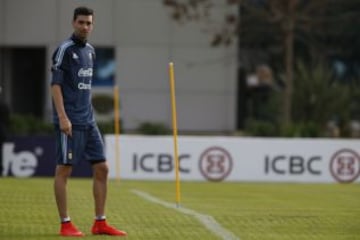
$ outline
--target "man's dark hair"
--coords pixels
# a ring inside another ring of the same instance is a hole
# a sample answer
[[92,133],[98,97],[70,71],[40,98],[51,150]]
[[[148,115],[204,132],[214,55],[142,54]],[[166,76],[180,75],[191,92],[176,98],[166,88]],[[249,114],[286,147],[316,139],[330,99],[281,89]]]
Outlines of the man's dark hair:
[[74,10],[73,21],[75,21],[78,16],[81,15],[89,16],[90,15],[94,15],[94,13],[93,9],[86,7],[85,7],[81,6],[83,7],[78,7]]

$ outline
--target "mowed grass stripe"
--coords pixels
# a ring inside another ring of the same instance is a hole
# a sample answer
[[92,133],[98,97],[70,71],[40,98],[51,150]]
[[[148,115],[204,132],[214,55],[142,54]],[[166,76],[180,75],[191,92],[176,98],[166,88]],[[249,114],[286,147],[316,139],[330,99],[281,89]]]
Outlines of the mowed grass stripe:
[[[54,239],[58,239],[59,224],[53,191],[53,179],[49,178],[28,178],[24,179],[16,178],[0,178],[0,239],[8,240],[28,239],[33,240],[44,239],[49,240]],[[155,240],[164,239],[169,239],[173,240],[182,239],[208,239],[213,240],[218,239],[209,232],[203,226],[190,216],[187,216],[148,202],[129,192],[128,183],[124,182],[109,181],[108,197],[107,202],[107,217],[109,222],[115,226],[125,230],[129,233],[128,239],[151,239]],[[91,235],[90,230],[94,216],[92,190],[92,179],[71,178],[68,183],[68,197],[69,213],[74,223],[87,235],[86,238],[97,239],[112,238],[107,236],[95,236]]]
[[[306,240],[310,239],[323,240],[360,240],[360,184],[307,184],[285,183],[239,183],[235,182],[221,183],[195,182],[181,182],[182,194],[181,205],[201,213],[213,216],[221,225],[232,232],[243,240],[261,240],[266,239],[283,240],[287,239],[296,240]],[[175,202],[175,182],[138,182],[128,182],[128,186],[145,192],[169,202]]]
[[[237,183],[181,182],[181,205],[196,212],[212,216],[217,222],[243,240],[360,240],[360,184],[317,184]],[[175,182],[141,181],[120,181],[110,180],[109,184],[107,206],[107,217],[110,223],[127,231],[129,235],[128,239],[169,239],[173,240],[182,239],[199,239],[210,240],[219,238],[210,232],[195,218],[150,202],[146,201],[131,193],[131,189],[138,189],[166,202],[175,202]],[[0,178],[0,240],[22,239],[33,240],[44,239],[49,240],[58,238],[59,222],[53,192],[53,178]],[[93,219],[93,210],[92,183],[91,179],[71,178],[68,183],[69,195],[69,213],[73,220],[83,232],[87,233],[86,239],[107,239],[112,237],[90,235],[90,229]]]
[[181,207],[177,207],[172,203],[166,202],[152,196],[147,193],[134,189],[133,188],[132,192],[148,201],[150,201],[168,208],[173,209],[184,214],[192,216],[199,220],[207,229],[222,239],[227,240],[241,240],[231,232],[224,228],[211,216],[199,213],[190,209],[185,208]]

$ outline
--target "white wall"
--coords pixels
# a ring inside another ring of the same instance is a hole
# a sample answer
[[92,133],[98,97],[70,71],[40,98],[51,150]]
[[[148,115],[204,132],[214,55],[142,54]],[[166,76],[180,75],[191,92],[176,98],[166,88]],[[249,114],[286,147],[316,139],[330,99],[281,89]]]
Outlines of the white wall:
[[[174,61],[175,69],[178,124],[179,130],[200,131],[230,131],[235,129],[236,119],[236,45],[226,48],[210,48],[209,43],[210,35],[201,31],[204,26],[198,23],[180,25],[172,21],[169,16],[169,10],[162,5],[162,0],[87,0],[78,1],[70,0],[0,0],[0,46],[46,46],[48,50],[48,68],[49,70],[51,53],[59,43],[70,35],[72,30],[70,25],[74,8],[79,5],[86,5],[95,9],[95,27],[90,42],[96,46],[113,46],[116,51],[117,66],[116,79],[120,87],[121,113],[125,129],[134,129],[143,121],[162,122],[171,125],[171,115],[167,65],[169,61]],[[215,15],[230,10],[223,6],[219,6]],[[51,110],[49,94],[47,92],[47,112]]]

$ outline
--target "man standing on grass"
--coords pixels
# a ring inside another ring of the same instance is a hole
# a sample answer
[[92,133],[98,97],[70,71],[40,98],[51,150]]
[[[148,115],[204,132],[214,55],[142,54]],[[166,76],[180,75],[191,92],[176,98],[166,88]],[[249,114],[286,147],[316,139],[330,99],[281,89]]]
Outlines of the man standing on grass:
[[72,171],[73,166],[83,159],[91,163],[93,171],[93,193],[95,205],[95,220],[91,230],[92,234],[103,234],[121,236],[127,236],[126,232],[117,229],[107,224],[105,216],[105,206],[107,190],[107,184],[108,168],[105,158],[103,141],[93,115],[93,108],[91,102],[91,85],[93,73],[95,54],[94,48],[86,41],[93,28],[93,10],[86,7],[79,7],[74,10],[73,20],[72,24],[74,31],[71,37],[60,45],[53,54],[53,62],[52,71],[51,90],[53,101],[53,116],[56,134],[56,158],[57,164],[55,172],[54,188],[56,201],[61,222],[60,235],[65,236],[85,236],[82,232],[77,229],[71,221],[67,211],[67,194],[66,187],[67,181]]

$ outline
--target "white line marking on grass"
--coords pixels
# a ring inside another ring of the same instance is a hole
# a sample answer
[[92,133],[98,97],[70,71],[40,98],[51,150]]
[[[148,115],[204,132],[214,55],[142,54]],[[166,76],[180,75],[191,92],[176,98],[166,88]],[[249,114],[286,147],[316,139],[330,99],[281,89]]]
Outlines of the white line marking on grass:
[[222,227],[212,216],[199,213],[193,210],[182,207],[176,207],[174,203],[170,203],[157,198],[145,192],[140,191],[133,188],[132,192],[141,197],[151,202],[159,204],[165,207],[170,208],[185,214],[190,215],[194,217],[200,221],[205,227],[216,235],[225,240],[241,240],[231,232],[228,230]]

